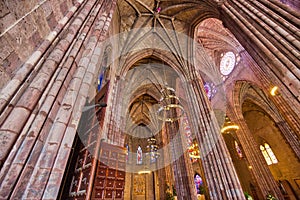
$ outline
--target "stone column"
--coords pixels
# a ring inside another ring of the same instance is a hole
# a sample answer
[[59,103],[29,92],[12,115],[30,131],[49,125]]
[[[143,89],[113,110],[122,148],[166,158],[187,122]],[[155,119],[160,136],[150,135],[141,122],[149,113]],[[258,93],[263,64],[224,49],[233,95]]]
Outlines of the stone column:
[[280,131],[284,136],[286,140],[291,147],[298,158],[299,160],[300,158],[300,141],[299,139],[293,131],[292,131],[287,123],[288,122],[282,121],[280,122],[276,122],[276,124],[278,127]]
[[184,148],[183,146],[184,142],[181,140],[183,139],[178,126],[177,122],[166,122],[165,126],[167,130],[167,134],[169,134],[170,141],[169,142],[171,152],[170,152],[172,159],[172,164],[173,172],[175,180],[175,186],[177,194],[177,198],[180,200],[196,200],[196,193],[194,184],[193,179],[193,174],[190,163],[188,154]]
[[[283,197],[276,182],[273,177],[269,169],[259,148],[254,139],[252,134],[249,129],[244,119],[239,105],[235,105],[234,104],[235,108],[229,108],[228,111],[228,115],[234,123],[238,124],[240,128],[237,132],[236,135],[242,146],[250,166],[252,166],[252,172],[257,182],[258,186],[261,191],[264,197],[270,192],[274,194],[278,199],[283,199]],[[235,109],[234,113],[233,109]]]
[[[84,2],[80,1],[70,11],[57,27],[63,30],[62,34],[57,37],[57,32],[51,32],[50,39],[45,41],[42,46],[46,49],[49,45],[51,47],[41,58],[42,51],[35,52],[31,58],[18,72],[14,80],[1,93],[1,107],[4,111],[2,117],[1,136],[5,137],[6,144],[0,149],[1,159],[4,163],[1,173],[0,198],[6,199],[10,198],[15,199],[56,199],[58,194],[64,172],[80,118],[82,109],[86,101],[89,89],[93,83],[94,77],[102,48],[101,43],[105,38],[116,2],[109,0],[89,0]],[[21,82],[27,78],[27,82]],[[17,81],[16,86],[12,83]]]
[[249,53],[265,72],[269,73],[269,77],[273,84],[277,84],[285,95],[290,104],[296,108],[300,108],[300,85],[299,81],[300,77],[300,72],[298,67],[300,64],[299,58],[300,54],[299,29],[296,24],[300,24],[300,17],[298,12],[286,12],[287,6],[283,10],[284,5],[278,2],[262,0],[252,0],[248,1],[240,0],[231,0],[225,2],[221,7],[222,18],[225,25],[232,32],[242,45]]

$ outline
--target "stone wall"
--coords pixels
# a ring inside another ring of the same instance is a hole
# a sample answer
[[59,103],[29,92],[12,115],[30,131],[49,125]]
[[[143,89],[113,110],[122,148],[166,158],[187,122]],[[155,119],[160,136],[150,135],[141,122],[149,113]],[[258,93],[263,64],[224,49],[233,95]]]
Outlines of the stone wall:
[[16,0],[5,0],[0,2],[0,78],[0,91],[5,84],[9,81],[16,71],[29,57],[40,44],[43,40],[55,27],[58,23],[59,20],[63,18],[69,9],[69,8],[73,6],[73,0],[28,0],[24,1]]

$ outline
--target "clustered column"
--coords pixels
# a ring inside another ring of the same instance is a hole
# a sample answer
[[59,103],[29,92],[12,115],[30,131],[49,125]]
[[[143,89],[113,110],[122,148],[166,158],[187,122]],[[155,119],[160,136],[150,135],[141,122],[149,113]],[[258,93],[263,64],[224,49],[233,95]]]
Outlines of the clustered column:
[[[275,80],[273,84],[278,84],[278,85],[289,99],[290,103],[297,108],[299,107],[300,97],[300,85],[299,81],[300,77],[300,72],[297,66],[300,66],[299,56],[300,44],[299,40],[300,36],[300,32],[297,26],[300,22],[300,14],[281,3],[275,1],[257,0],[246,1],[242,0],[231,0],[226,2],[221,6],[221,10],[225,24],[239,40],[245,49],[246,49],[265,72],[270,73],[271,78]],[[245,36],[250,39],[245,40]]]
[[220,128],[216,120],[216,118],[211,111],[207,98],[203,95],[205,94],[204,90],[199,83],[202,82],[196,79],[191,82],[191,88],[187,88],[189,96],[193,106],[191,109],[191,118],[193,130],[196,130],[196,138],[200,148],[201,157],[203,165],[205,177],[207,182],[209,193],[211,199],[245,199],[241,186],[225,143],[221,135]]
[[[299,159],[300,159],[300,154],[299,135],[295,134],[300,132],[300,121],[299,116],[295,113],[296,111],[291,108],[286,102],[282,95],[278,95],[274,96],[269,97],[272,102],[268,103],[273,105],[277,108],[279,113],[282,113],[282,116],[278,116],[278,118],[283,118],[286,120],[280,119],[277,120],[282,122],[278,123],[277,124],[279,128],[292,148]],[[261,83],[266,94],[270,93],[269,92],[269,89],[271,84],[270,81],[259,67],[250,56],[246,52],[242,52],[241,57],[244,61],[252,70],[261,82]]]
[[271,173],[255,141],[246,123],[242,114],[241,107],[241,103],[236,102],[240,102],[240,98],[241,94],[239,92],[241,88],[236,89],[234,99],[235,103],[232,108],[232,106],[228,106],[228,113],[227,113],[231,120],[238,124],[240,128],[236,134],[242,146],[250,166],[252,167],[252,172],[257,182],[262,194],[265,196],[271,193],[280,199],[283,198],[278,186]]
[[50,33],[49,37],[25,64],[21,68],[10,84],[1,92],[0,101],[1,110],[4,110],[1,120],[1,137],[5,137],[5,143],[0,150],[1,154],[1,159],[4,164],[1,171],[0,199],[11,199],[56,199],[58,194],[64,172],[80,118],[82,109],[86,101],[89,89],[92,85],[97,71],[97,66],[102,49],[101,42],[105,39],[116,2],[109,0],[89,0],[87,1],[79,1],[62,20],[55,31]]

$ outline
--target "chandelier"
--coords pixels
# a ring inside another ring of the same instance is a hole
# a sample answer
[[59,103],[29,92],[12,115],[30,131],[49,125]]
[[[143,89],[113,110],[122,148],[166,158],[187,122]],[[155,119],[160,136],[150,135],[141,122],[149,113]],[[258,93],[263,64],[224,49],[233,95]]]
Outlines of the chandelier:
[[189,155],[192,161],[193,162],[200,158],[200,153],[198,145],[196,142],[192,142],[194,143],[190,146],[188,152],[189,150]]
[[161,92],[162,96],[159,102],[160,106],[157,112],[158,116],[158,119],[162,120],[166,122],[173,122],[181,118],[184,114],[184,110],[182,106],[181,105],[179,97],[176,96],[175,91],[174,89],[170,87],[167,87],[161,90]]
[[234,125],[226,115],[225,120],[225,122],[221,130],[221,133],[226,133],[230,131],[235,131],[239,129],[239,126],[235,124]]
[[152,163],[156,162],[156,161],[159,157],[160,155],[158,151],[158,147],[156,138],[153,135],[150,139],[149,137],[147,141],[148,142],[147,149],[149,150],[150,154],[150,163]]

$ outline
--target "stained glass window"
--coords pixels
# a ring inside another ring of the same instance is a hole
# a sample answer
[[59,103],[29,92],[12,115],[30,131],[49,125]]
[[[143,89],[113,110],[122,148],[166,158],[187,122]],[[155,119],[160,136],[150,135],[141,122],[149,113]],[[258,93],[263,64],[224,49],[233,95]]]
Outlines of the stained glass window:
[[268,165],[270,165],[278,163],[278,161],[275,155],[269,145],[270,144],[265,143],[264,145],[260,145],[260,149]]
[[212,99],[216,93],[217,91],[215,85],[213,83],[205,82],[204,84],[204,88],[207,95],[209,99]]
[[200,175],[198,174],[196,174],[194,178],[194,182],[197,190],[197,194],[203,194],[203,190],[202,192],[203,188],[203,181]]
[[129,146],[130,145],[126,144],[126,162],[130,161],[129,160]]
[[235,145],[235,148],[239,158],[243,158],[243,155],[240,147],[237,141],[234,141]]
[[222,57],[220,63],[220,71],[222,75],[227,76],[232,72],[235,66],[236,60],[235,54],[233,52],[229,51],[230,52],[226,52]]
[[143,164],[142,161],[142,150],[141,146],[138,146],[137,153],[137,163],[138,165]]

